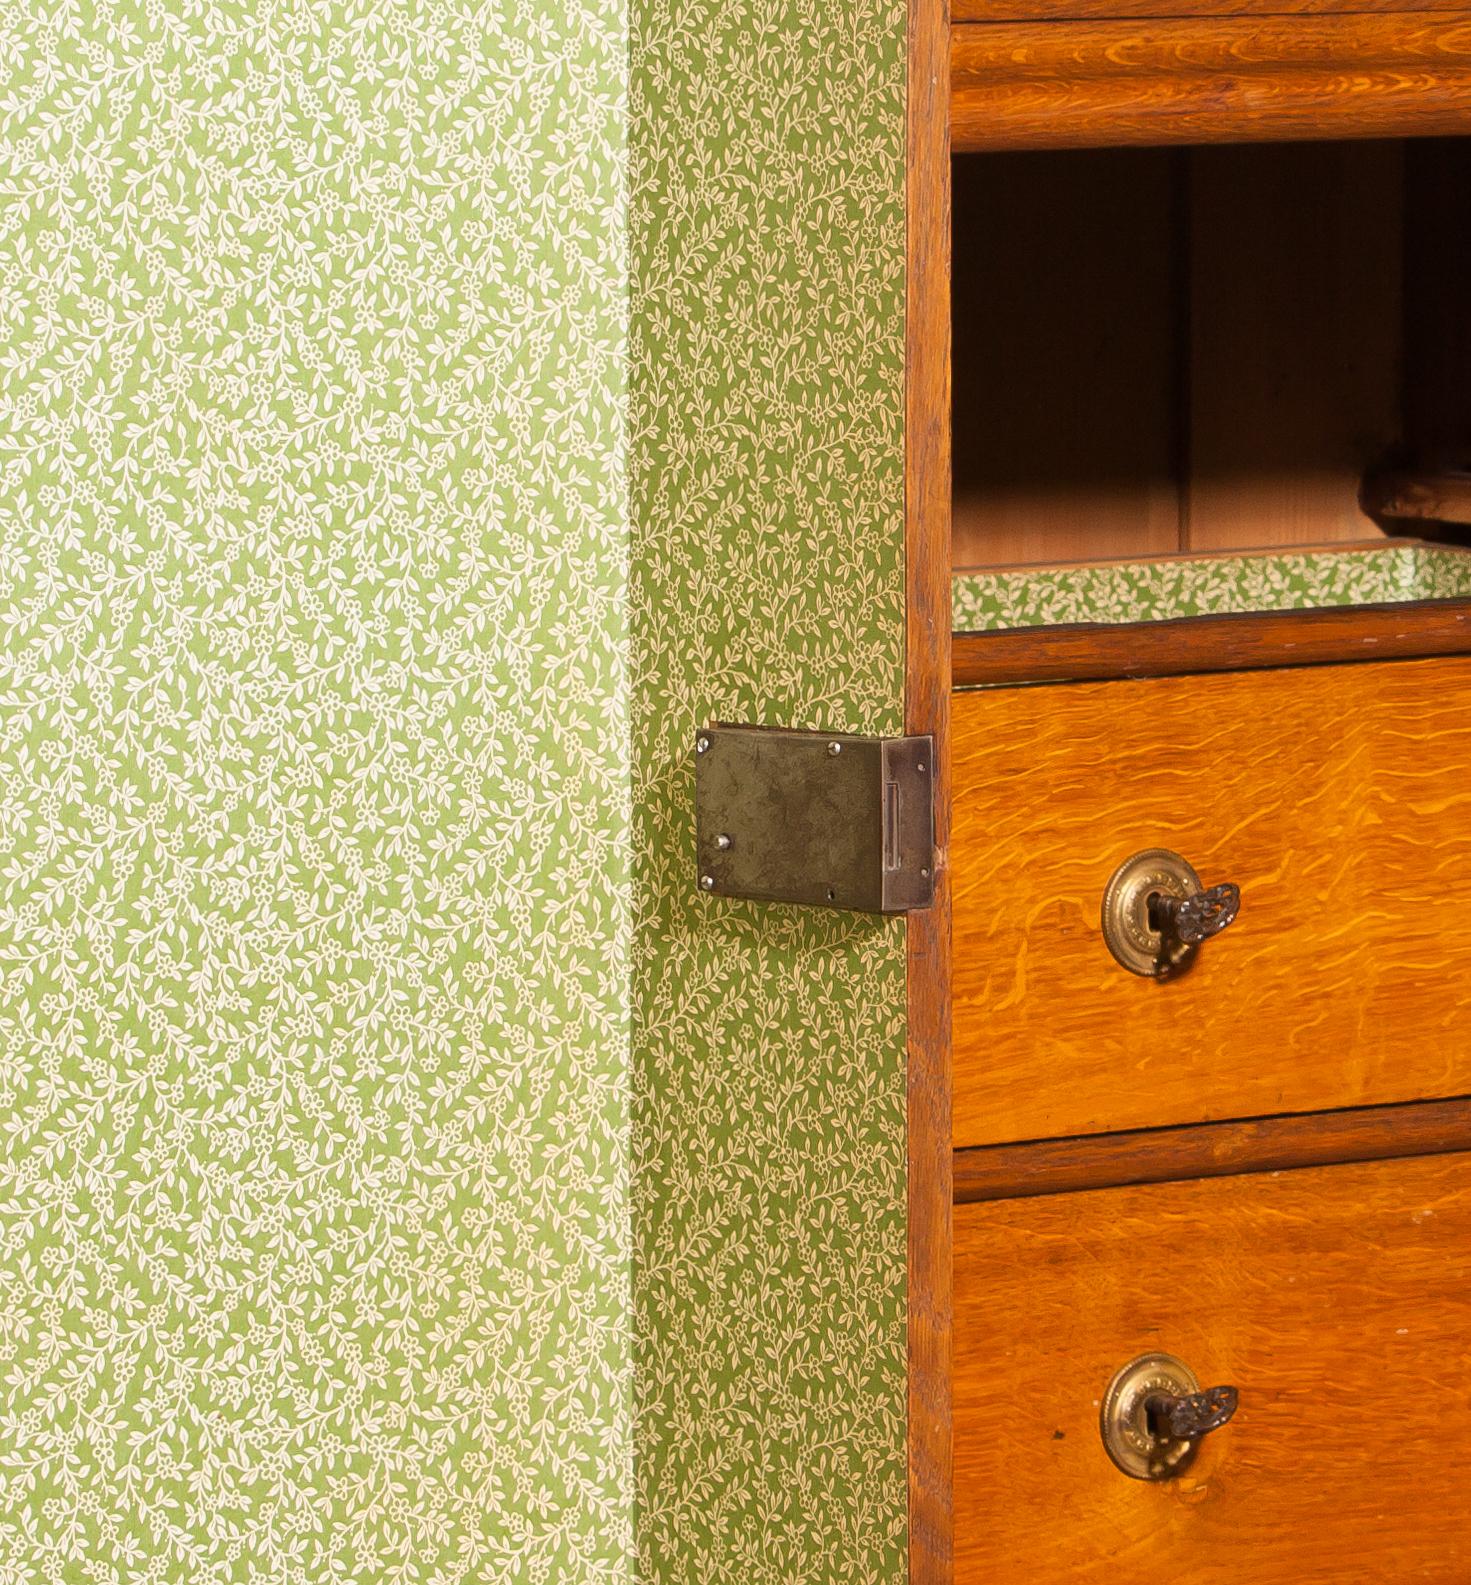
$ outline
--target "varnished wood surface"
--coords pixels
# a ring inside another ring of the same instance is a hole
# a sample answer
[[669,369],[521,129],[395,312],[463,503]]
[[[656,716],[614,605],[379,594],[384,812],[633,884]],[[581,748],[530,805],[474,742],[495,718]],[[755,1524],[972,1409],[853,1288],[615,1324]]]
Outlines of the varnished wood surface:
[[[1460,1095],[1471,1083],[1471,659],[1450,659],[957,693],[953,715],[954,1139],[956,1147]],[[1241,914],[1184,975],[1165,984],[1126,973],[1102,943],[1099,906],[1110,874],[1133,853],[1158,846],[1178,850],[1208,884],[1230,879],[1242,887]]]
[[1357,541],[1376,531],[1358,503],[1362,476],[1393,447],[1401,432],[1403,142],[1347,142],[1204,148],[1190,153],[1188,466],[1183,481],[1181,550],[1212,551],[1259,547],[1266,532],[1275,547]]
[[1406,148],[1405,239],[1405,459],[1420,469],[1471,469],[1471,295],[1465,288],[1471,276],[1471,221],[1465,196],[1471,189],[1471,140],[1451,138],[1417,141]]
[[1194,16],[1247,17],[1390,12],[1411,9],[1419,12],[1465,10],[1465,0],[1418,0],[1408,9],[1402,0],[956,0],[951,9],[951,21],[982,23],[1030,20],[1063,21]]
[[1353,15],[1093,21],[1061,26],[1047,22],[960,24],[952,29],[952,146],[957,150],[1037,149],[1140,144],[1271,141],[1451,134],[1471,130],[1471,24],[1465,13],[1418,12]]
[[954,319],[954,548],[958,566],[1063,562],[1108,556],[1151,556],[1180,549],[1179,453],[1182,441],[1185,328],[1179,321],[1186,263],[1181,255],[1182,157],[1176,150],[1096,150],[955,160]]
[[907,66],[905,497],[906,600],[905,730],[936,738],[936,886],[933,906],[906,920],[907,968],[908,1550],[910,1585],[949,1585],[953,1578],[951,1427],[951,1332],[950,922],[948,872],[951,570],[948,22],[946,0],[909,0]]
[[1363,474],[1400,448],[1401,432],[1404,142],[1354,141],[1231,147],[1089,149],[962,157],[955,161],[954,328],[954,545],[958,566],[1044,564],[1285,545],[1348,543],[1379,535],[1358,501]]
[[1154,1183],[1471,1151],[1471,1098],[1376,1107],[972,1148],[955,1152],[954,1193],[957,1204]]
[[[957,1580],[963,1585],[1087,1585],[1464,1585],[1471,1576],[1471,1528],[1465,1524],[1465,1452],[1471,1445],[1471,1401],[1463,1366],[1471,1322],[1471,1157],[1455,1156],[964,1206],[956,1216],[956,1387]],[[1208,1384],[1232,1383],[1242,1395],[1235,1420],[1204,1440],[1194,1468],[1171,1483],[1134,1482],[1113,1469],[1100,1444],[1099,1403],[1114,1371],[1143,1351],[1176,1353]]]
[[1415,658],[1471,652],[1471,600],[1442,600],[1297,611],[1215,615],[1148,623],[1068,624],[955,635],[952,655],[954,685],[963,688],[1034,682],[1153,677],[1318,664]]

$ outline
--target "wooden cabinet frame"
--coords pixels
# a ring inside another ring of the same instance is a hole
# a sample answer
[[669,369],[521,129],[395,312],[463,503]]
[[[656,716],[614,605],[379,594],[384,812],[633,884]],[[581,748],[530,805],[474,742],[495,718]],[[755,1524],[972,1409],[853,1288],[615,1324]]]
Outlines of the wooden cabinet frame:
[[[954,29],[948,0],[908,0],[905,394],[906,731],[936,737],[936,905],[907,921],[908,1289],[908,1504],[910,1585],[953,1585],[954,1564],[951,1388],[955,1159],[951,1131],[950,693],[953,686],[1126,677],[1471,653],[1471,599],[1199,618],[1163,623],[1042,627],[962,636],[951,638],[951,118],[961,148],[992,149],[1378,136],[1471,131],[1471,15],[1466,0],[1436,0],[1413,25],[1390,0],[1370,0],[1351,16],[1331,0],[1193,0],[1178,21],[1149,21],[1158,0],[1131,0],[1102,19],[1093,0],[1007,0],[1001,9],[957,2]],[[1232,1146],[1230,1172],[1465,1149],[1471,1122],[1466,1101],[1410,1105],[1389,1124],[1378,1112],[1264,1124],[1227,1122],[1180,1133],[1172,1173],[1197,1174],[1207,1151]],[[1009,1197],[1092,1183],[1140,1181],[1137,1142],[1123,1136],[966,1153],[961,1199]],[[1448,350],[1426,364],[1433,396],[1464,389],[1465,310],[1435,332]],[[1201,87],[1214,68],[1195,59],[1202,41],[1218,48],[1238,95],[1229,105]],[[1311,80],[1303,97],[1278,97],[1266,113],[1256,101],[1261,83],[1280,91],[1294,73]],[[1125,76],[1157,68],[1162,97],[1142,108]],[[1344,63],[1365,68],[1365,92],[1330,91]],[[1126,33],[1144,41],[1113,76],[1110,49]],[[1442,187],[1422,194],[1426,227],[1443,223]],[[1400,69],[1411,56],[1424,82],[1414,93],[1403,93]],[[1084,99],[1068,105],[1070,58]],[[1454,294],[1433,292],[1442,309]]]
[[906,731],[935,737],[937,883],[934,907],[907,917],[908,1401],[909,1575],[912,1585],[949,1585],[953,1577],[951,1415],[952,1317],[952,1160],[950,1110],[949,712],[951,681],[950,408],[950,135],[950,20],[947,0],[910,0],[908,23],[906,373],[905,395]]

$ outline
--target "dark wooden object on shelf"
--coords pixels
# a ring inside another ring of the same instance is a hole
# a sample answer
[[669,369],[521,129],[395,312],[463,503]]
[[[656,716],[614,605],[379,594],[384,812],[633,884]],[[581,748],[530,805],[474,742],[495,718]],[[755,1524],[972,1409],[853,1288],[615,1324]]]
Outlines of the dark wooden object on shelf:
[[1379,524],[1404,532],[1452,534],[1458,529],[1471,529],[1471,472],[1456,470],[1436,471],[1402,469],[1368,473],[1361,488],[1360,500],[1364,513]]

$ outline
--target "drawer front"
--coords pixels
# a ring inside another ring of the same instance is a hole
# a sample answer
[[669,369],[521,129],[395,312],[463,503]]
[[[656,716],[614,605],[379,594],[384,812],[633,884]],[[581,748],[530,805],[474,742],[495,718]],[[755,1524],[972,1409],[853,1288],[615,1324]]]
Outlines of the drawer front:
[[[1059,1580],[1160,1585],[1373,1585],[1408,1580],[1463,1585],[1471,1573],[1463,1471],[1471,1444],[1471,1157],[1462,1155],[956,1207],[955,1236],[955,1457],[957,1585],[1050,1585]],[[1186,1474],[1158,1483],[1130,1479],[1114,1468],[1099,1439],[1099,1403],[1115,1370],[1152,1350],[1178,1355],[1206,1385],[1232,1384],[1241,1392],[1236,1418],[1206,1438]]]
[[[957,1146],[1467,1094],[1471,1080],[1471,659],[1449,659],[982,691],[955,696],[953,821],[955,1140]],[[1125,972],[1108,953],[1100,928],[1101,900],[1113,869],[1136,852],[1159,846],[1182,853],[1207,885],[1234,880],[1242,889],[1241,916],[1177,980],[1158,982]]]

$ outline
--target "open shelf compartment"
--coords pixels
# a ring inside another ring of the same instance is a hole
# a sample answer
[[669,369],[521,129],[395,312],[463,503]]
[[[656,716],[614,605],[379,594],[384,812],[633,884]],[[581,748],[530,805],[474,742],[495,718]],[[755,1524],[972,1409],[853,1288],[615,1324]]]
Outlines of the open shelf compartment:
[[[954,162],[953,545],[965,610],[1057,610],[1057,596],[1019,598],[996,590],[1095,590],[1077,600],[1126,619],[1115,592],[1130,586],[1161,617],[1159,590],[1220,586],[1267,598],[1271,557],[1224,565],[1199,558],[1290,552],[1294,586],[1396,590],[1459,560],[1417,549],[1386,557],[1316,562],[1307,552],[1421,541],[1457,544],[1471,538],[1471,220],[1471,145],[1464,139],[957,156]],[[1094,563],[1158,563],[1151,573],[1086,570]]]

